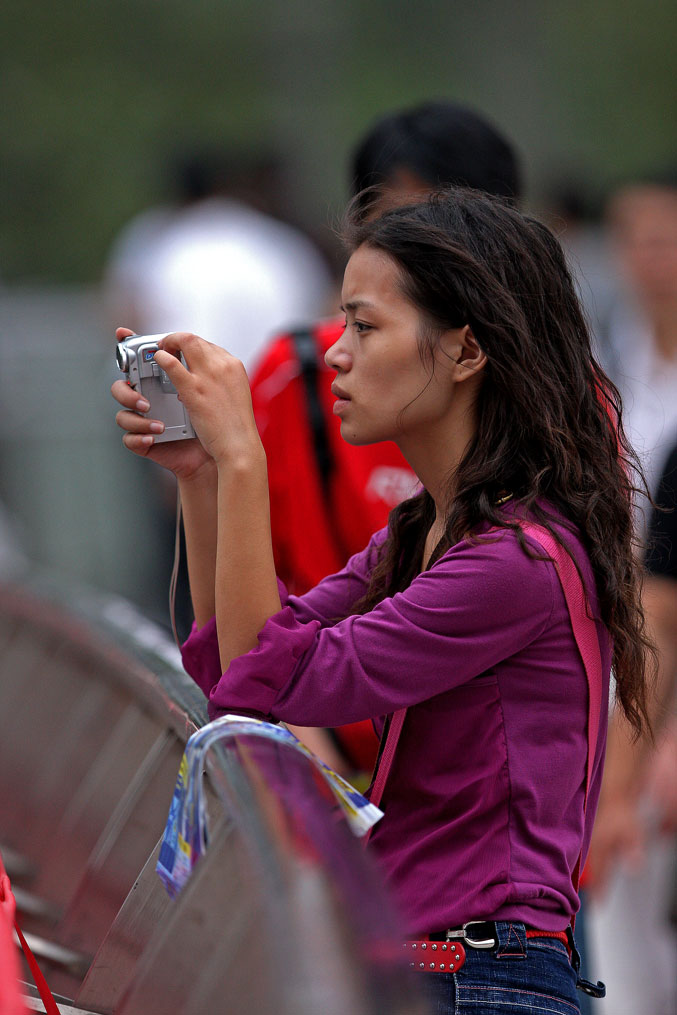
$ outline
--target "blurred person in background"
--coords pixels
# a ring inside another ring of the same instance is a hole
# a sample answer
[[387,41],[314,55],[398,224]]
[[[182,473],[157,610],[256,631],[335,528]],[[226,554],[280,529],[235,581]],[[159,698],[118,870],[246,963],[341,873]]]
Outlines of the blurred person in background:
[[[219,149],[185,149],[166,163],[175,200],[149,208],[125,226],[112,247],[105,272],[104,291],[108,314],[116,321],[124,320],[138,334],[158,334],[194,327],[234,353],[249,368],[272,333],[310,315],[328,311],[332,280],[322,254],[303,233],[274,217],[285,203],[281,166],[273,156],[229,158]],[[155,487],[144,492],[163,532],[160,571],[166,574],[168,585],[173,563],[176,491],[164,470],[157,470]],[[176,601],[176,617],[179,630],[187,634],[192,618],[185,567],[185,554],[181,554]],[[164,592],[160,615],[165,621]]]
[[[677,1009],[677,511],[677,446],[669,457],[655,497],[659,508],[651,513],[643,597],[648,628],[658,650],[659,668],[657,685],[650,701],[654,737],[635,738],[617,707],[613,710],[610,723],[605,772],[589,858],[586,887],[592,904],[588,906],[588,946],[610,986],[603,1010],[611,1015],[632,1015],[640,1011],[658,1015],[672,1015]],[[633,961],[629,964],[624,946],[631,940]]]
[[[624,271],[627,292],[610,317],[609,341],[616,362],[615,380],[623,392],[628,431],[641,457],[658,510],[652,511],[648,527],[644,599],[647,619],[659,653],[659,681],[651,704],[657,740],[634,740],[618,709],[612,710],[606,770],[589,860],[588,889],[595,902],[589,909],[591,936],[601,969],[612,985],[603,1009],[613,1015],[643,1011],[655,1015],[672,1015],[677,1008],[677,937],[674,924],[676,798],[676,746],[675,697],[677,681],[677,454],[672,447],[677,440],[677,176],[628,185],[612,197],[609,214],[612,233]],[[621,943],[632,940],[633,963],[622,954]],[[638,527],[646,529],[645,508],[638,512]]]
[[[677,932],[677,780],[677,443],[668,457],[656,494],[657,509],[652,512],[648,538],[646,564],[648,576],[645,582],[645,607],[660,654],[660,666],[655,708],[658,745],[654,756],[649,755],[646,774],[646,784],[649,797],[655,807],[655,824],[660,832],[673,837],[674,881],[669,915],[673,930]],[[673,954],[677,953],[677,938],[673,936]]]
[[608,349],[610,373],[623,398],[628,434],[642,461],[650,491],[654,493],[669,451],[677,435],[677,257],[677,177],[676,173],[626,185],[613,194],[608,206],[608,224],[623,283],[622,292],[610,313],[605,343]]
[[272,216],[268,210],[279,203],[274,192],[279,186],[280,167],[271,159],[229,159],[216,151],[190,152],[176,161],[174,171],[180,206],[162,205],[144,212],[125,227],[112,248],[106,272],[107,302],[117,321],[123,319],[139,334],[156,334],[191,328],[213,336],[214,341],[233,352],[249,369],[268,338],[279,329],[305,317],[328,311],[332,279],[322,254],[305,234]]
[[[257,424],[267,456],[274,555],[277,573],[293,593],[301,594],[344,565],[350,556],[364,547],[372,533],[386,524],[390,510],[413,493],[418,481],[394,442],[354,447],[341,439],[339,419],[333,414],[332,371],[323,357],[345,329],[344,317],[313,322],[277,337],[266,347],[252,377],[252,397]],[[348,178],[353,195],[368,187],[380,187],[383,201],[401,201],[443,185],[461,185],[519,201],[522,187],[519,159],[512,145],[490,121],[468,107],[453,102],[433,101],[384,115],[374,123],[353,151]],[[316,729],[294,731],[330,765],[359,782],[372,771],[378,742],[368,721],[326,733]]]
[[618,301],[620,286],[618,275],[611,252],[608,232],[602,219],[600,204],[576,170],[563,175],[554,176],[547,190],[545,205],[546,220],[562,244],[570,269],[576,280],[580,299],[595,340],[597,357],[608,373],[616,363],[606,347],[608,336],[608,322],[611,311]]

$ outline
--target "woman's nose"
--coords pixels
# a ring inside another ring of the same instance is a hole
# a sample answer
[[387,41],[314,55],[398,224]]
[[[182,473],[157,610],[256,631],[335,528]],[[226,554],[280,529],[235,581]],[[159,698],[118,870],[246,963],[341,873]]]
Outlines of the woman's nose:
[[329,348],[326,352],[324,357],[326,365],[331,369],[338,371],[345,372],[350,369],[352,358],[347,345],[346,334],[345,329],[340,337]]

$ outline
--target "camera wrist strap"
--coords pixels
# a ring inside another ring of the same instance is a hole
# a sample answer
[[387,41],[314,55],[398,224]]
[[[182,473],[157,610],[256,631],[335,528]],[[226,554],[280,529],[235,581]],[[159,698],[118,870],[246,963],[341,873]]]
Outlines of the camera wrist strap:
[[169,613],[172,631],[175,642],[178,648],[181,649],[181,645],[178,634],[176,623],[176,599],[181,547],[181,533],[182,507],[179,484],[177,480],[176,516],[174,558],[169,587]]

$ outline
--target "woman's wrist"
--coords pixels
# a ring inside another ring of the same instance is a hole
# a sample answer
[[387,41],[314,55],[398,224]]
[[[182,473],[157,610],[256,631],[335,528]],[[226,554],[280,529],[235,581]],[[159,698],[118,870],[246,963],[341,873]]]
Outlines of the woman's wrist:
[[267,474],[267,462],[265,452],[261,441],[257,439],[249,444],[236,448],[230,447],[225,450],[214,459],[214,464],[219,477],[231,475],[235,477],[254,475],[258,473]]
[[187,492],[193,490],[216,488],[218,476],[216,464],[213,459],[209,458],[204,461],[198,468],[185,475],[177,474],[177,479],[181,492]]

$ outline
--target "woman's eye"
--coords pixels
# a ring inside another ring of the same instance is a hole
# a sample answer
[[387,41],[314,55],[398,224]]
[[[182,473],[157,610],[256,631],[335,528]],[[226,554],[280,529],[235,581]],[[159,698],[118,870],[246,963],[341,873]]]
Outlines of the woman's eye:
[[353,326],[359,334],[365,333],[370,330],[371,326],[359,321],[355,321]]

